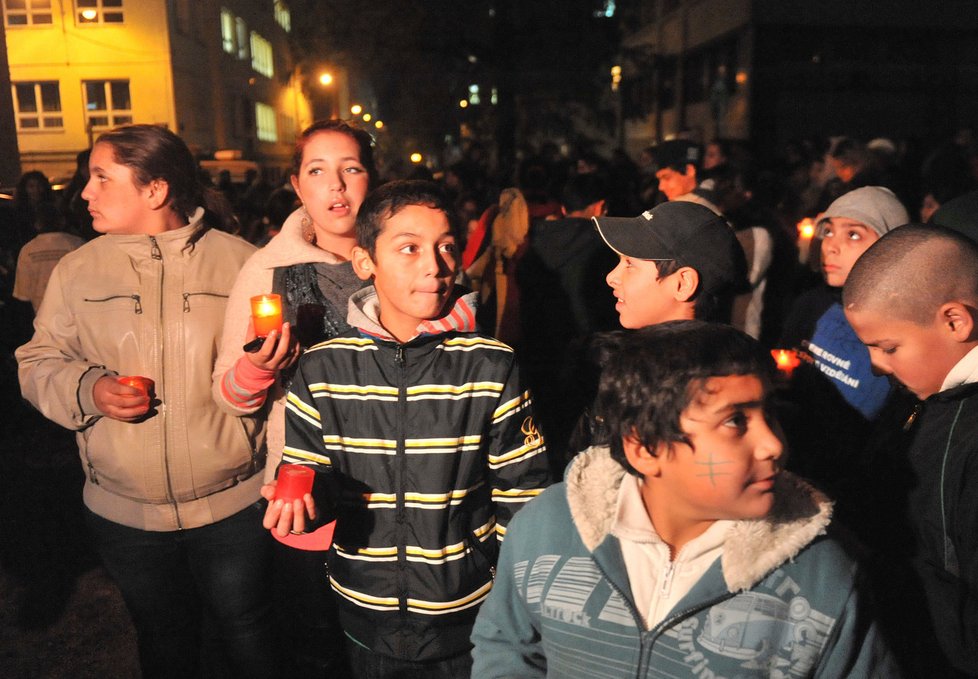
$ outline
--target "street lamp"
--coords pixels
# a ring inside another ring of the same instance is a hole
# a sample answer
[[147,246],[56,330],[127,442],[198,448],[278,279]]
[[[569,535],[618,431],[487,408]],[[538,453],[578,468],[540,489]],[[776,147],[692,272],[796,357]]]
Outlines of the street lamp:
[[350,111],[352,115],[359,115],[362,111],[362,106],[358,104],[355,104],[351,106]]
[[328,87],[332,84],[334,79],[331,73],[327,72],[323,72],[319,77],[319,81],[321,85]]
[[421,163],[423,159],[422,153],[415,152],[410,155],[410,159],[412,163],[417,164]]

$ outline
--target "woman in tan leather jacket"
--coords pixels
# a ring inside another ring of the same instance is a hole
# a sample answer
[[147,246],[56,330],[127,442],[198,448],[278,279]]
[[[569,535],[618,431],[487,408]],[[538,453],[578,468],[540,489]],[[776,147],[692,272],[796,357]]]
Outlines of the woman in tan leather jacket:
[[[204,613],[216,623],[234,677],[271,676],[276,672],[268,590],[269,539],[261,524],[260,489],[264,465],[259,421],[223,413],[211,399],[210,378],[219,345],[227,297],[239,269],[255,248],[241,240],[211,227],[229,225],[229,212],[198,181],[195,161],[184,142],[163,127],[131,124],[99,136],[90,159],[91,177],[83,193],[96,231],[105,234],[66,256],[56,267],[36,318],[34,338],[16,352],[23,395],[52,420],[75,431],[87,477],[84,492],[87,522],[105,566],[120,587],[136,627],[143,677],[192,677],[200,675],[201,621]],[[119,381],[118,375],[151,377],[156,388],[148,395]]]

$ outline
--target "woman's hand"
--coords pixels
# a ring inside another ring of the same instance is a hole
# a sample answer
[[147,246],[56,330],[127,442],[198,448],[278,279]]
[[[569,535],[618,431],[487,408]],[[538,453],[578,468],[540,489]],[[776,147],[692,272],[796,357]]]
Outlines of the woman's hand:
[[120,383],[115,376],[104,376],[97,380],[93,388],[93,401],[103,416],[125,422],[134,422],[143,418],[149,411],[151,404],[149,396],[137,388]]
[[290,502],[274,499],[277,481],[273,480],[261,487],[260,493],[269,502],[263,520],[263,527],[269,530],[275,530],[280,537],[284,537],[291,532],[300,534],[306,532],[307,515],[310,520],[314,521],[318,515],[314,499],[311,494],[307,493],[301,499],[296,499]]
[[[282,325],[281,331],[272,330],[265,339],[261,347],[257,352],[245,354],[253,365],[258,368],[269,371],[277,371],[291,366],[298,358],[300,352],[297,340],[291,335],[291,325],[287,322]],[[249,333],[249,340],[255,338],[253,327]]]

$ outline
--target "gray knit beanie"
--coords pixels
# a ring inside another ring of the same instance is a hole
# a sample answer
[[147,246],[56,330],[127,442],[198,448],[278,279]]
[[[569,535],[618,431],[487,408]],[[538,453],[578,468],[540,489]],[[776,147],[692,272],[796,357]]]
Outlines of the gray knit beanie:
[[891,190],[880,186],[866,186],[851,191],[837,198],[820,217],[817,227],[817,236],[821,237],[826,224],[830,218],[840,217],[850,219],[864,224],[881,236],[898,227],[907,224],[910,220],[907,210]]

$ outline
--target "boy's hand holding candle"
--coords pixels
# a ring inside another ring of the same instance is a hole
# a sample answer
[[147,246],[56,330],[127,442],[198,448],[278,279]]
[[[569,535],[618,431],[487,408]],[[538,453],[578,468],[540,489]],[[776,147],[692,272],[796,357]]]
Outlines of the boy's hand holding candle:
[[[263,525],[266,529],[275,531],[278,535],[283,537],[292,533],[303,534],[307,529],[307,519],[314,521],[319,516],[311,492],[315,473],[312,469],[298,465],[281,465],[278,478],[261,487],[261,495],[269,502],[263,520]],[[291,467],[299,467],[307,470],[311,478],[301,471],[286,471]]]

